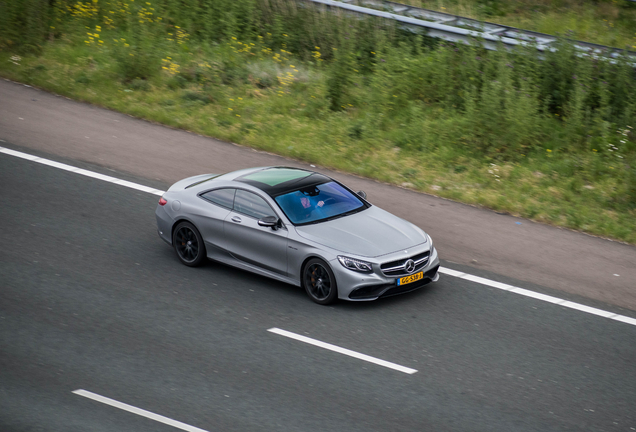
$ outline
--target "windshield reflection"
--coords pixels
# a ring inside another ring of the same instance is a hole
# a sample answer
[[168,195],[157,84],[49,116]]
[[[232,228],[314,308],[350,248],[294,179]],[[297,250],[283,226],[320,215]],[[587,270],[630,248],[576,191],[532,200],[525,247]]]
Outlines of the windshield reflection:
[[276,197],[275,200],[289,219],[295,225],[300,225],[320,222],[332,219],[362,210],[367,207],[359,198],[334,181],[298,190]]

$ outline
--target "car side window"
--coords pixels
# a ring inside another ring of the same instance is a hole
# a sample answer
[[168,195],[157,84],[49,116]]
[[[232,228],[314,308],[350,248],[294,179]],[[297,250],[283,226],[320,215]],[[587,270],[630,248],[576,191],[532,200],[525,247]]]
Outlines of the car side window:
[[232,188],[224,188],[210,191],[200,195],[205,199],[226,208],[231,209],[233,208],[235,196],[236,189]]
[[265,200],[259,196],[251,192],[239,189],[236,192],[234,203],[234,210],[236,211],[255,218],[260,219],[266,216],[277,216],[276,214]]

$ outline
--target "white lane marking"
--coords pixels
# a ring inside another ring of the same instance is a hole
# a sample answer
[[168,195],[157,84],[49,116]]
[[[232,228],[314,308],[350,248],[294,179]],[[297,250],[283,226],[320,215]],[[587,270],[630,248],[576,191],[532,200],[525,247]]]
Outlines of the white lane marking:
[[267,331],[293,339],[339,353],[362,360],[382,366],[409,374],[413,374],[417,372],[417,370],[406,367],[390,362],[356,352],[351,350],[327,343],[314,339],[277,328],[271,328]]
[[206,430],[177,421],[164,416],[117,401],[82,389],[72,391],[72,393],[118,408],[122,410],[160,422],[188,432],[208,432]]
[[440,267],[439,272],[445,274],[462,279],[468,280],[480,284],[507,291],[569,308],[611,319],[636,326],[636,319],[630,317],[624,316],[600,309],[573,302],[563,299],[539,293],[522,288],[464,273],[458,271]]
[[[607,318],[636,326],[636,319],[580,304],[572,302],[559,298],[543,294],[469,274],[443,267],[439,267],[439,273],[471,281],[476,283],[511,292],[543,301],[556,304],[573,309]],[[0,152],[6,154],[79,174],[156,195],[161,196],[164,191],[105,175],[64,164],[25,153],[1,147]]]
[[0,147],[0,153],[6,154],[35,162],[78,174],[116,184],[148,193],[161,196],[164,191],[120,179],[106,175],[86,170],[80,168],[65,164],[32,155],[2,147]]

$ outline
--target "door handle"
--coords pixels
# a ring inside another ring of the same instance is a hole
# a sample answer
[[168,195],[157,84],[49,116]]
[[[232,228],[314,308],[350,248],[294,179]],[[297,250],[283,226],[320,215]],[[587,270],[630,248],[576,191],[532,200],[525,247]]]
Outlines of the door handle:
[[241,217],[235,216],[231,218],[232,221],[237,223],[241,223],[242,221]]

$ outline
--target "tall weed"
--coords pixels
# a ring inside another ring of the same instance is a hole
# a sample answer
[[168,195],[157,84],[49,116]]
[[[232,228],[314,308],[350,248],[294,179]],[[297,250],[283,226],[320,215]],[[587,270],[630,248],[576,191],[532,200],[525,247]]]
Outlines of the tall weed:
[[157,38],[158,28],[158,23],[147,19],[145,20],[141,18],[144,13],[139,7],[134,7],[132,16],[128,17],[126,25],[126,29],[123,33],[124,36],[114,43],[114,55],[117,62],[117,69],[122,80],[127,81],[131,81],[137,79],[142,79],[146,80],[157,74],[161,68],[161,59],[162,47],[166,46],[163,38]]
[[5,0],[0,2],[0,49],[6,48],[21,53],[31,52],[36,53],[40,52],[43,44],[45,40],[51,32],[52,29],[54,9],[48,0]]

